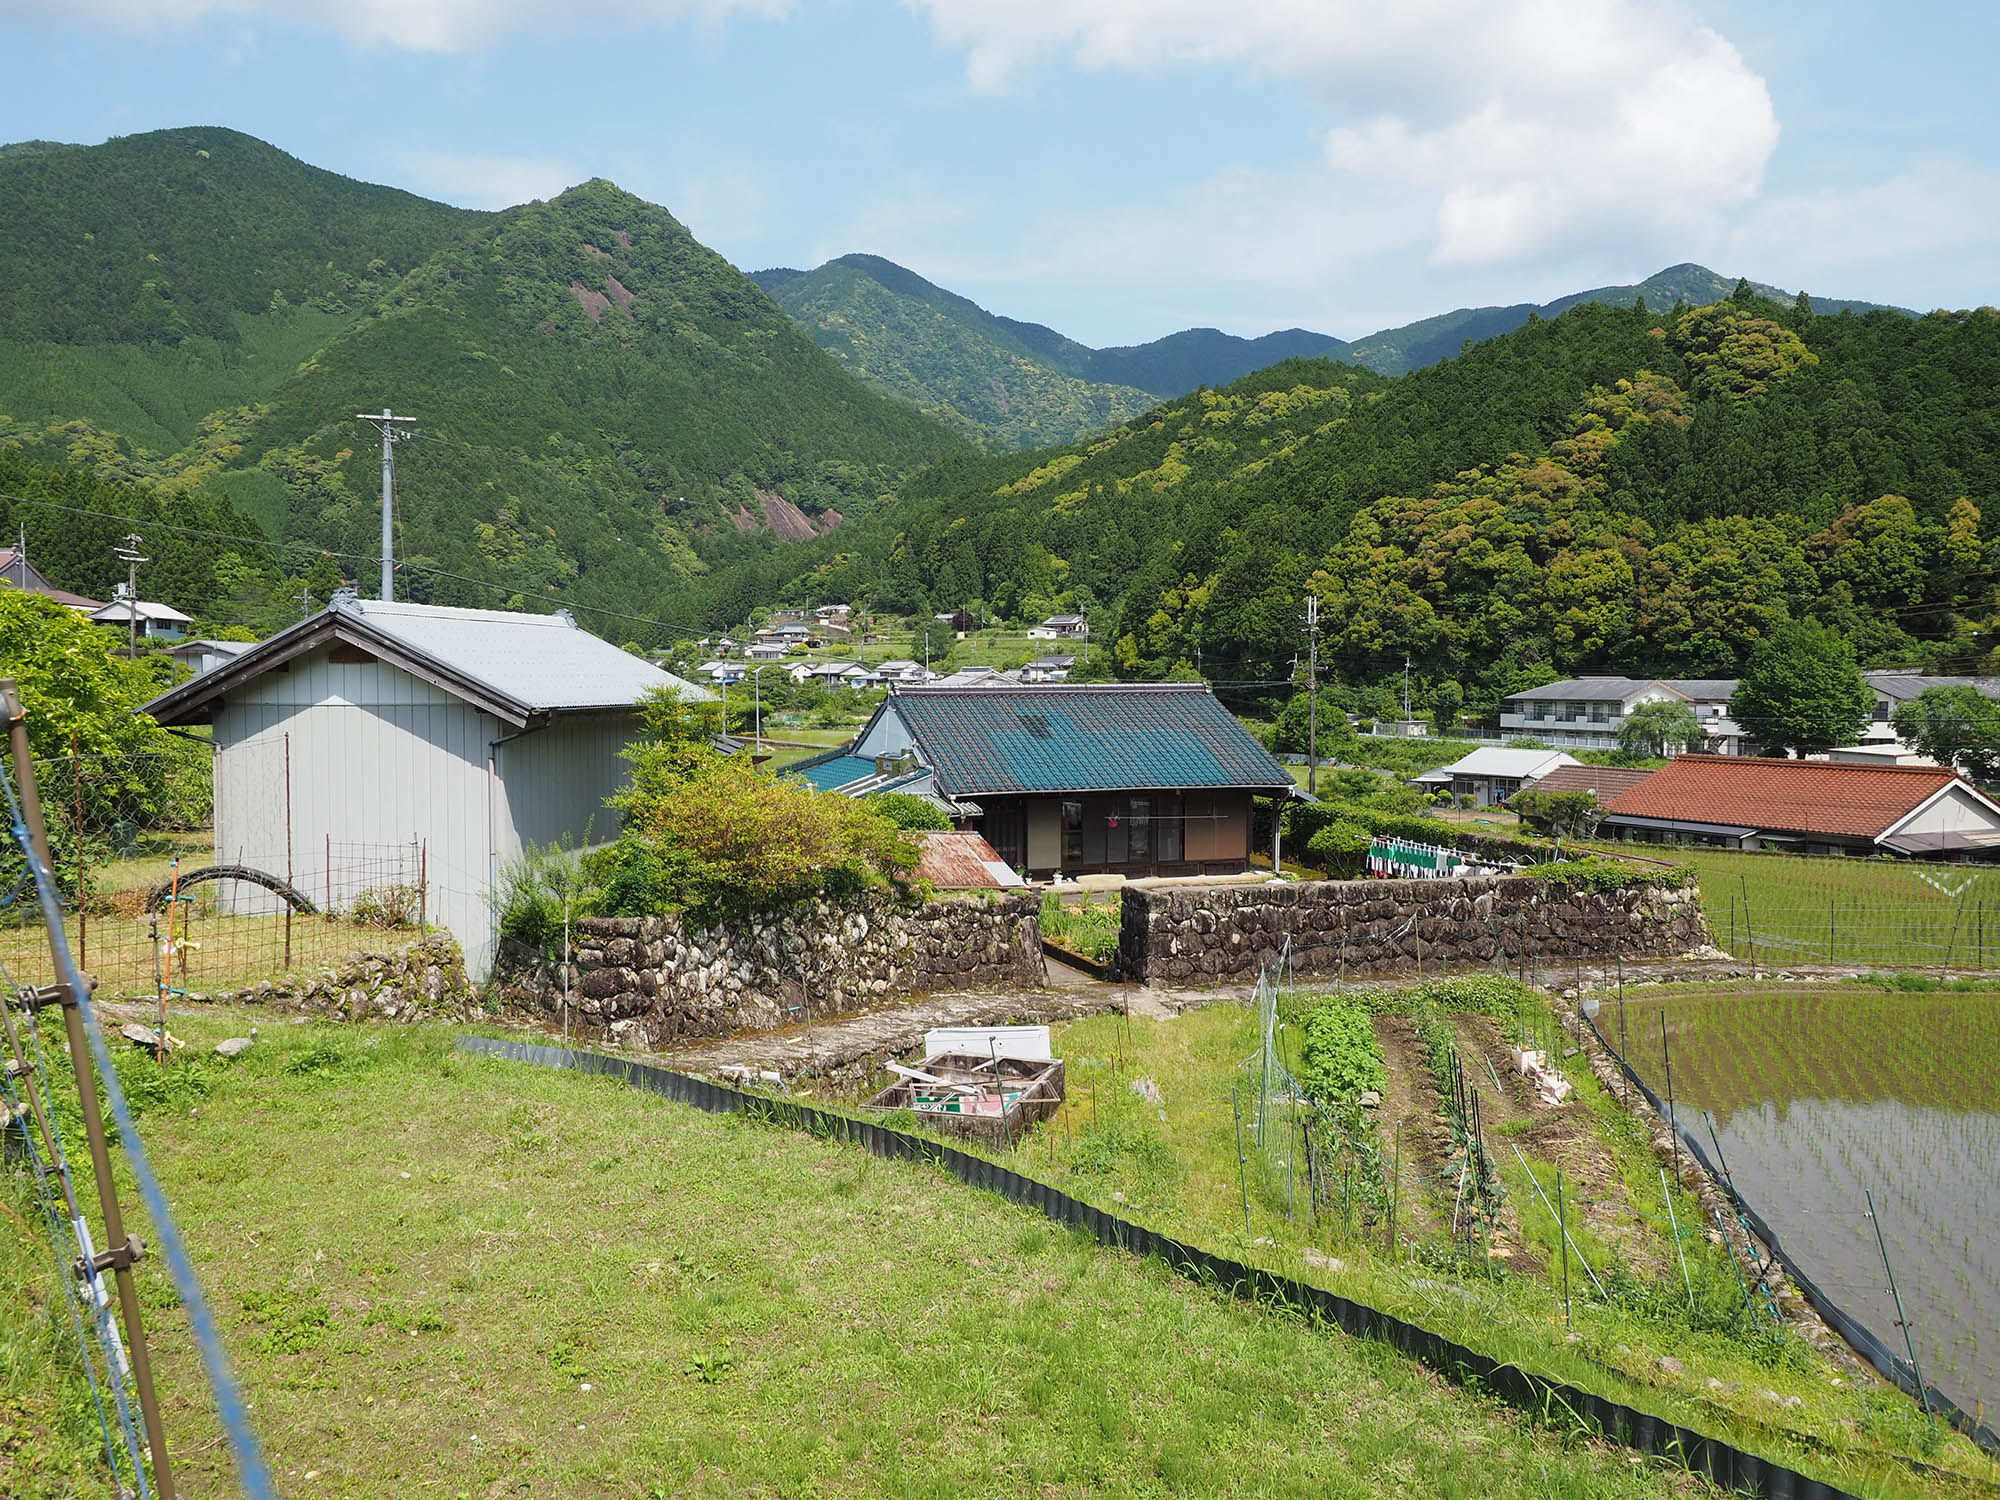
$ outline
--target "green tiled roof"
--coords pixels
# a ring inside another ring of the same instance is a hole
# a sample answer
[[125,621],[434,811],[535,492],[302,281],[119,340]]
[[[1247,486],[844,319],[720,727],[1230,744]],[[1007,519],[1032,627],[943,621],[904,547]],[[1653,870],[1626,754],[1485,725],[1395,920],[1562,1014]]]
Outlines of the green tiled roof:
[[785,769],[785,774],[801,777],[817,790],[829,791],[875,773],[876,767],[872,759],[836,751],[795,763]]
[[1011,686],[998,690],[905,688],[883,706],[903,719],[941,792],[952,797],[1041,792],[1239,788],[1289,792],[1294,784],[1290,775],[1200,684]]

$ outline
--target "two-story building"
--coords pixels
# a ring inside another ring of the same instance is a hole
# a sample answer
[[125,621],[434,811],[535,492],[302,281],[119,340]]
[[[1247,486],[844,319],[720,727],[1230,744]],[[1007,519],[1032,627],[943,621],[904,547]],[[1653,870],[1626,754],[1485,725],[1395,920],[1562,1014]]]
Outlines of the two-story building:
[[1729,717],[1728,704],[1738,685],[1736,679],[1635,679],[1618,675],[1563,680],[1508,695],[1502,702],[1500,718],[1501,740],[1535,739],[1567,749],[1615,749],[1624,719],[1643,702],[1672,701],[1686,704],[1703,730],[1700,743],[1684,748],[1716,754],[1741,755],[1753,748],[1745,731]]

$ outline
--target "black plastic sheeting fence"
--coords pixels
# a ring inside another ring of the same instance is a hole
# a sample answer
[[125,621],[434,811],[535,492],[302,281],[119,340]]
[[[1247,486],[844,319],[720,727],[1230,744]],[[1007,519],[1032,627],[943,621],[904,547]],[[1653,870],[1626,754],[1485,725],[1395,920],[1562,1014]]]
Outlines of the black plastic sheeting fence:
[[1295,1279],[1239,1263],[1136,1225],[1045,1184],[928,1136],[916,1135],[785,1099],[747,1093],[655,1066],[601,1054],[463,1035],[457,1045],[463,1051],[610,1077],[707,1112],[748,1115],[865,1147],[876,1157],[941,1166],[970,1187],[991,1191],[1015,1204],[1038,1210],[1056,1223],[1091,1236],[1102,1246],[1158,1258],[1172,1271],[1246,1300],[1289,1308],[1357,1337],[1381,1340],[1458,1384],[1494,1395],[1545,1420],[1568,1419],[1608,1441],[1681,1465],[1725,1488],[1778,1500],[1855,1500],[1851,1493],[1657,1416],[1493,1359],[1388,1313]]
[[[1703,1145],[1670,1114],[1666,1104],[1604,1037],[1593,1018],[1584,1018],[1599,1043],[1663,1120],[1667,1120],[1687,1150],[1707,1170],[1711,1179],[1740,1213],[1752,1232],[1768,1247],[1821,1318],[1876,1369],[1914,1399],[1919,1395],[1918,1380],[1907,1360],[1894,1353],[1887,1344],[1826,1294],[1787,1254],[1778,1236],[1758,1211],[1738,1194]],[[1926,1381],[1922,1389],[1931,1409],[1987,1453],[2000,1455],[2000,1434],[1957,1405]]]

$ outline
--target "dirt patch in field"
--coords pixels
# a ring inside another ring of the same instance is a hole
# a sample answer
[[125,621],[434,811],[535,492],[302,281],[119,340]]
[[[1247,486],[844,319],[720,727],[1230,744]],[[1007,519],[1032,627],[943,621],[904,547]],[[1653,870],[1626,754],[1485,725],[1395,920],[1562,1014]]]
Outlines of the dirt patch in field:
[[[1669,1274],[1666,1248],[1631,1204],[1612,1152],[1602,1138],[1597,1120],[1583,1104],[1572,1102],[1547,1111],[1516,1138],[1523,1152],[1538,1160],[1558,1165],[1564,1174],[1567,1201],[1577,1209],[1589,1231],[1614,1250],[1635,1275],[1654,1279]],[[1583,1066],[1580,1058],[1570,1060],[1573,1068]]]
[[[1509,1066],[1507,1039],[1497,1020],[1483,1016],[1458,1016],[1453,1023],[1465,1077],[1478,1098],[1486,1148],[1495,1162],[1513,1164],[1509,1143],[1514,1137],[1500,1131],[1503,1125],[1532,1118],[1539,1107],[1531,1082]],[[1510,1193],[1501,1209],[1492,1242],[1495,1258],[1515,1270],[1536,1273],[1546,1270],[1543,1261],[1525,1239],[1521,1229],[1521,1206]]]
[[1401,1127],[1401,1180],[1404,1190],[1399,1193],[1398,1233],[1421,1237],[1439,1229],[1441,1220],[1427,1185],[1436,1181],[1442,1160],[1439,1149],[1441,1132],[1437,1100],[1420,1042],[1409,1016],[1384,1013],[1373,1018],[1373,1027],[1388,1070],[1389,1080],[1378,1116],[1378,1128],[1385,1170],[1393,1158],[1399,1123]]

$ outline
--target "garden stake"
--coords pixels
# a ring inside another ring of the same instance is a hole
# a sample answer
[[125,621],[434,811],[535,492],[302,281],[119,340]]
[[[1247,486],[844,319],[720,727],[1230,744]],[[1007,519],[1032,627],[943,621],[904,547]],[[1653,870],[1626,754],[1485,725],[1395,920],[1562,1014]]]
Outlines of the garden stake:
[[1935,1427],[1935,1418],[1929,1406],[1927,1390],[1914,1349],[1910,1323],[1904,1310],[1891,1268],[1879,1219],[1873,1204],[1872,1191],[1864,1190],[1868,1205],[1868,1214],[1874,1227],[1889,1286],[1897,1312],[1897,1324],[1902,1330],[1916,1383],[1921,1408]]
[[1239,1163],[1239,1184],[1246,1226],[1246,1241],[1251,1240],[1251,1229],[1250,1212],[1247,1195],[1247,1160],[1243,1148],[1241,1111],[1237,1088],[1232,1087],[1232,1108],[1235,1119],[1235,1126]]
[[1562,1255],[1563,1298],[1566,1329],[1571,1323],[1571,1299],[1568,1264],[1568,1233],[1566,1225],[1563,1177],[1559,1166],[1556,1172],[1556,1212],[1558,1221],[1560,1246]]
[[1396,1242],[1396,1224],[1401,1185],[1400,1168],[1400,1145],[1403,1123],[1398,1119],[1394,1137],[1389,1203],[1388,1227],[1389,1231],[1388,1250],[1392,1255]]
[[1691,1328],[1696,1310],[1685,1255],[1685,1251],[1664,1170],[1659,1170],[1663,1196],[1668,1212],[1675,1240],[1690,1310]]
[[1670,1054],[1668,1046],[1666,1016],[1663,1009],[1660,1016],[1661,1038],[1667,1091],[1668,1115],[1676,1181],[1679,1181],[1679,1129],[1674,1102]]

